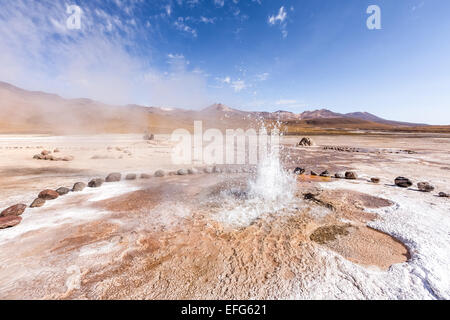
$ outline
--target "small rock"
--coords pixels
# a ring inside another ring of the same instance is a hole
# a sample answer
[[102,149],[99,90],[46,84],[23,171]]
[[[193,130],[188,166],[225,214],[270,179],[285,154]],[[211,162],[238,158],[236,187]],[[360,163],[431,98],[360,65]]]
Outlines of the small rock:
[[316,172],[312,171],[310,173],[311,176],[317,176],[318,174]]
[[61,160],[64,161],[73,161],[74,159],[74,157],[72,156],[65,156],[64,158],[63,156]]
[[303,172],[304,174],[306,170],[305,169],[300,167],[296,167],[294,170],[294,174],[299,175],[303,174]]
[[439,192],[439,197],[444,197],[449,198],[450,196],[450,194],[448,194],[444,192]]
[[24,212],[27,207],[25,204],[16,204],[4,210],[0,213],[0,217],[15,216],[20,216]]
[[61,196],[68,194],[70,191],[70,189],[65,187],[61,187],[57,189],[56,192]]
[[146,132],[143,137],[143,139],[149,141],[153,141],[155,137],[153,136],[155,135],[148,132]]
[[371,180],[372,183],[376,183],[376,184],[380,183],[380,178],[376,177],[372,177]]
[[75,183],[72,189],[73,192],[78,192],[82,191],[86,188],[86,184],[82,182],[78,182],[76,183]]
[[357,179],[357,174],[355,172],[351,171],[347,171],[346,173],[345,171],[345,177],[346,179],[350,179],[352,180]]
[[198,174],[198,170],[194,168],[189,168],[187,171],[189,175],[193,175]]
[[335,178],[339,179],[343,179],[344,178],[344,174],[340,173],[335,173]]
[[328,170],[323,171],[320,175],[320,176],[325,177],[330,177],[330,174]]
[[177,171],[177,175],[187,175],[188,173],[189,172],[185,169],[180,169]]
[[127,180],[135,180],[137,179],[137,175],[135,174],[127,174],[125,178]]
[[59,153],[60,151],[58,148],[54,149],[53,153],[54,152],[55,153]]
[[44,156],[41,154],[37,154],[33,156],[33,159],[42,160],[43,160]]
[[53,155],[47,154],[49,155],[44,155],[43,159],[46,160],[54,161],[54,159],[55,159]]
[[434,190],[434,187],[427,182],[419,182],[418,184],[417,182],[418,189],[423,192],[430,192]]
[[104,182],[105,181],[101,178],[94,178],[96,179],[92,179],[88,184],[88,187],[92,188],[96,188],[101,187]]
[[396,183],[394,184],[400,187],[405,188],[412,186],[412,182],[408,179],[404,177],[397,177],[394,182]]
[[165,176],[165,172],[162,170],[157,170],[154,175],[156,176],[154,177],[163,177]]
[[213,168],[209,167],[205,167],[203,171],[208,174],[214,173],[213,172]]
[[46,190],[44,190],[39,193],[38,197],[45,200],[53,200],[59,197],[59,195],[56,191],[48,189]]
[[111,173],[106,177],[105,181],[108,182],[116,182],[120,181],[122,176],[121,173]]
[[44,150],[41,152],[41,155],[45,156],[50,154],[50,151]]
[[140,176],[141,179],[149,179],[152,177],[148,174],[142,173]]
[[5,217],[0,217],[0,229],[4,229],[16,226],[17,225],[22,221],[22,218],[18,216],[7,216]]
[[213,168],[213,172],[216,173],[222,173],[222,169],[216,166]]
[[313,141],[308,137],[303,137],[299,143],[298,142],[298,146],[310,146],[314,145]]
[[46,202],[47,201],[41,198],[38,198],[34,200],[30,206],[30,208],[42,207]]

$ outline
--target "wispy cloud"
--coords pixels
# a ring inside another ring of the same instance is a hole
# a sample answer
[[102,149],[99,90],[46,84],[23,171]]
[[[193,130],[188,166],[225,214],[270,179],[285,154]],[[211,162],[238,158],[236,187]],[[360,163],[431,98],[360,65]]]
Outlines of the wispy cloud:
[[[272,26],[276,25],[277,24],[279,25],[282,33],[283,38],[286,38],[288,34],[287,29],[287,20],[286,22],[287,17],[287,13],[283,5],[279,10],[277,15],[272,15],[268,17],[268,24]],[[293,10],[292,6],[290,10]]]
[[[134,50],[136,41],[149,38],[148,28],[152,26],[145,23],[149,20],[140,21],[130,15],[142,1],[132,0],[115,0],[114,4],[124,9],[120,15],[110,12],[107,7],[97,8],[89,2],[80,1],[83,11],[80,30],[69,30],[66,26],[67,13],[65,4],[59,1],[41,0],[43,1],[17,0],[4,2],[0,11],[0,79],[28,89],[59,93],[67,97],[87,97],[113,104],[138,103],[179,107],[194,107],[208,104],[205,75],[190,70],[189,61],[180,53],[167,55],[168,62],[167,71],[161,66],[151,65],[147,57]],[[152,54],[151,41],[146,41],[145,47],[140,49]],[[195,33],[195,31],[180,25],[185,32]]]

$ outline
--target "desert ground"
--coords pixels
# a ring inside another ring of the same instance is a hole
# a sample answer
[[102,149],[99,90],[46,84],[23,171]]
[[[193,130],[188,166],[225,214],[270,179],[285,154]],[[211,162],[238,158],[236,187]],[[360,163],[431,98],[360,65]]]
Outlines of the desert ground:
[[[450,134],[416,133],[386,133],[381,134],[323,135],[311,136],[316,145],[308,147],[296,146],[302,136],[287,136],[282,138],[281,163],[262,164],[256,167],[218,166],[210,172],[205,164],[199,163],[184,167],[171,164],[170,154],[173,146],[168,135],[156,135],[155,141],[144,141],[141,135],[122,134],[71,136],[25,135],[0,135],[0,211],[16,204],[30,205],[43,189],[71,188],[77,182],[87,183],[94,178],[104,178],[113,171],[123,174],[120,182],[105,182],[100,188],[88,188],[49,200],[41,207],[26,209],[19,225],[0,230],[0,299],[450,299],[450,199],[438,196],[439,192],[450,193]],[[51,151],[53,155],[70,161],[56,161],[33,159],[44,150]],[[408,177],[414,184],[406,189],[395,186],[394,179],[399,176]],[[435,187],[432,192],[419,192],[416,182],[428,182]],[[334,173],[355,172],[358,179],[334,178]],[[176,174],[178,169],[195,167],[193,174]],[[327,169],[332,177],[310,176],[310,170],[321,174]],[[301,177],[292,174],[297,166],[307,171]],[[154,177],[156,170],[165,170],[165,177]],[[136,179],[125,180],[127,174],[137,174]],[[374,177],[379,178],[379,183],[371,182]]]

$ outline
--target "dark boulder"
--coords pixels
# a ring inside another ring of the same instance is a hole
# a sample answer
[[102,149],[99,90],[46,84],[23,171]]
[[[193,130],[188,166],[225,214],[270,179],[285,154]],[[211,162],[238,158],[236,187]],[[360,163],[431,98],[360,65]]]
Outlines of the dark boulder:
[[189,172],[185,169],[180,169],[177,171],[177,175],[187,175],[188,173]]
[[96,188],[101,187],[104,182],[104,179],[100,178],[94,178],[96,179],[92,179],[88,184],[88,187],[92,188]]
[[154,175],[156,176],[154,177],[164,177],[165,175],[165,171],[161,170],[157,170]]
[[355,172],[351,171],[347,171],[346,173],[345,171],[345,178],[348,179],[353,180],[357,179],[357,174]]
[[4,229],[16,226],[17,225],[22,221],[22,218],[19,216],[7,216],[5,217],[0,217],[0,229]]
[[303,172],[304,174],[306,170],[305,169],[300,167],[296,167],[294,170],[294,174],[299,175],[303,174]]
[[0,213],[0,217],[14,216],[18,216],[22,215],[25,210],[28,207],[24,204],[16,204],[4,210]]
[[86,188],[86,184],[82,182],[78,182],[76,183],[75,183],[72,189],[73,192],[78,192],[82,191]]
[[320,176],[325,177],[330,177],[330,174],[328,170],[323,171],[320,175]]
[[47,201],[41,198],[38,198],[34,200],[30,206],[30,208],[42,207],[46,202]]
[[38,197],[45,200],[53,200],[59,197],[59,195],[56,191],[48,189],[46,190],[44,190],[39,193]]
[[122,176],[121,173],[111,173],[106,177],[105,181],[108,182],[116,182],[120,181]]
[[439,197],[443,197],[448,198],[450,197],[450,194],[448,194],[444,192],[439,192]]
[[68,194],[70,191],[70,189],[65,187],[61,187],[57,189],[56,188],[56,192],[61,196]]
[[397,177],[394,181],[396,185],[400,187],[405,188],[412,186],[412,182],[407,178],[403,177]]
[[150,179],[151,177],[151,175],[143,173],[140,175],[141,180],[142,179]]
[[305,138],[302,138],[298,144],[298,146],[312,146],[314,145],[313,141],[309,138],[307,137],[303,137]]
[[127,174],[125,178],[127,180],[135,180],[137,179],[137,175],[132,173],[133,174]]
[[312,176],[317,176],[318,175],[315,171],[311,171],[310,174]]
[[344,175],[341,173],[335,173],[334,177],[335,175],[335,178],[342,179],[344,178]]
[[418,184],[417,182],[418,189],[423,192],[430,192],[434,190],[434,186],[433,186],[427,182],[419,182]]
[[380,178],[376,177],[372,177],[371,180],[371,182],[376,184],[380,183]]

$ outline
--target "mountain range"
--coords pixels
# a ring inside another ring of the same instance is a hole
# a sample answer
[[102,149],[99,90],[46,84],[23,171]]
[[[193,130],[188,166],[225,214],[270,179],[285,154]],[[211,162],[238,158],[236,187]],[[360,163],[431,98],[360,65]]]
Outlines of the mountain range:
[[270,123],[279,122],[286,128],[296,128],[294,132],[311,130],[315,131],[319,128],[342,130],[427,130],[438,127],[419,124],[387,120],[366,112],[358,112],[342,114],[325,109],[295,113],[281,110],[273,112],[253,112],[234,109],[222,104],[218,103],[201,110],[190,110],[162,107],[152,107],[136,105],[117,106],[109,105],[89,99],[66,99],[54,94],[42,92],[25,90],[4,82],[0,82],[0,108],[4,116],[0,119],[0,133],[55,133],[59,134],[90,133],[117,133],[140,132],[151,130],[156,133],[163,132],[170,132],[176,128],[183,128],[192,129],[194,120],[202,120],[205,128],[241,128],[245,129],[259,124],[263,121]]

